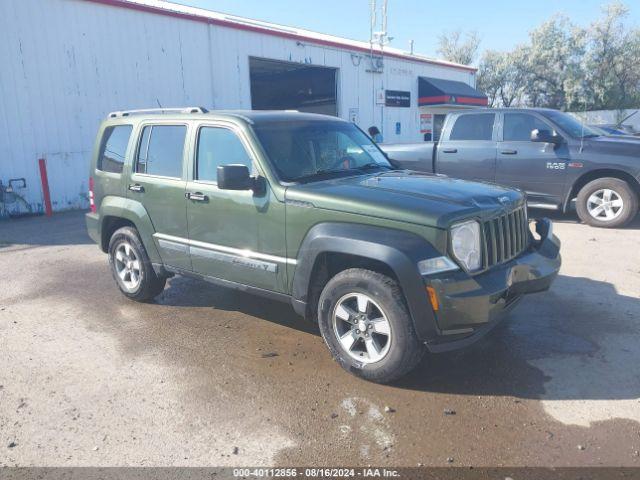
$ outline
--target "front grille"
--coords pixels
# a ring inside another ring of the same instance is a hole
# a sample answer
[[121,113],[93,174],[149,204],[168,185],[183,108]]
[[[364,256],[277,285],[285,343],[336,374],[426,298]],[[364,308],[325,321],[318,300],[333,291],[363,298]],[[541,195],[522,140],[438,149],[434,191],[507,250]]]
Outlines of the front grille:
[[529,232],[526,205],[508,213],[483,223],[483,248],[484,268],[489,268],[495,265],[501,264],[514,258],[524,251],[528,247],[529,241]]

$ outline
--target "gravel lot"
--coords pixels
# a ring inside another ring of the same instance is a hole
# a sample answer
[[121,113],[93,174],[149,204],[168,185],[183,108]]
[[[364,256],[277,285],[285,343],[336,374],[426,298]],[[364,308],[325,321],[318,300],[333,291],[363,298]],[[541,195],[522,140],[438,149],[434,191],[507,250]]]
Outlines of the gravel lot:
[[85,235],[83,214],[77,213],[0,222],[0,353],[0,466],[223,465],[430,465],[519,466],[640,465],[640,219],[624,230],[598,230],[576,223],[574,217],[555,216],[557,233],[563,243],[563,268],[550,292],[528,297],[490,337],[464,351],[428,356],[414,374],[393,386],[381,386],[358,380],[334,364],[316,330],[297,317],[288,306],[181,277],[173,278],[155,304],[137,304],[120,295],[110,274],[106,257]]

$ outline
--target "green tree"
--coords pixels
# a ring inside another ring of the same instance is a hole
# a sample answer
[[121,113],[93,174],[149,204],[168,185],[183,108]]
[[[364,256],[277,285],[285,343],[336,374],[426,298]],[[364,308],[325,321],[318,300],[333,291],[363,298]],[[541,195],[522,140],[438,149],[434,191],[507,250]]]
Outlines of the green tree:
[[603,17],[590,25],[586,32],[587,43],[588,47],[584,60],[585,70],[586,97],[591,109],[620,109],[637,107],[640,103],[640,28],[628,28],[625,22],[629,12],[627,7],[621,3],[616,2],[604,7]]
[[478,88],[487,95],[490,107],[509,107],[522,104],[527,77],[524,62],[526,58],[522,48],[518,48],[512,52],[501,52],[490,50],[484,53],[478,66],[477,83]]
[[582,64],[585,48],[585,35],[583,30],[576,27],[565,16],[555,16],[530,32],[529,43],[521,48],[521,55],[524,60],[520,66],[525,70],[522,74],[525,78],[525,102],[531,106],[564,109],[580,100],[577,94],[581,90],[580,86],[584,77]]
[[468,32],[463,36],[460,30],[442,34],[439,38],[437,53],[443,58],[449,61],[470,66],[476,59],[478,54],[480,43],[480,38],[477,32]]

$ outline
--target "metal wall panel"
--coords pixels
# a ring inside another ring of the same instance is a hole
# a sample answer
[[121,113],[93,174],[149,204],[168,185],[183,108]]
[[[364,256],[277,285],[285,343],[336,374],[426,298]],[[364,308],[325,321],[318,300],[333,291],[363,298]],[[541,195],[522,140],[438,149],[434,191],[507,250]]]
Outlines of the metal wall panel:
[[[161,106],[201,105],[211,108],[250,108],[249,56],[313,64],[338,68],[338,107],[340,116],[348,119],[349,109],[358,108],[360,126],[365,129],[374,124],[381,128],[387,142],[419,141],[417,98],[418,76],[439,77],[473,83],[473,72],[395,58],[384,58],[384,73],[367,73],[370,63],[365,54],[254,32],[81,0],[1,0],[0,5],[0,30],[3,34],[0,47],[0,181],[6,183],[9,178],[24,177],[28,187],[21,192],[35,211],[43,211],[43,201],[38,168],[38,158],[46,158],[54,210],[87,207],[88,167],[96,130],[109,111]],[[375,104],[375,92],[381,88],[411,91],[411,108],[383,107]],[[395,135],[395,122],[402,123],[402,135]]]

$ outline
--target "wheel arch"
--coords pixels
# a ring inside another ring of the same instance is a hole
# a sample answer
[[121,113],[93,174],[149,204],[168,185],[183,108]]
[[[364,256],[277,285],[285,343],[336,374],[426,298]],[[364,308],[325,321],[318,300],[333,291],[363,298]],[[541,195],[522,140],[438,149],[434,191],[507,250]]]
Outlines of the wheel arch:
[[633,189],[637,197],[640,197],[640,182],[632,175],[625,171],[613,168],[602,168],[586,172],[575,180],[563,204],[563,212],[568,212],[572,199],[576,198],[579,192],[585,185],[594,180],[601,178],[616,178],[627,182]]
[[100,208],[100,236],[101,242],[100,246],[103,251],[107,253],[110,237],[118,229],[125,226],[130,226],[136,229],[151,261],[154,263],[162,263],[161,259],[153,239],[154,228],[150,218],[145,208],[140,202],[120,197],[105,197],[102,202]]
[[292,285],[292,303],[296,311],[307,318],[316,320],[317,301],[326,282],[339,272],[351,268],[364,268],[389,276],[397,281],[409,309],[416,333],[424,341],[435,337],[438,332],[435,317],[429,304],[423,281],[417,269],[417,262],[422,259],[441,255],[428,241],[418,235],[407,232],[381,227],[357,224],[335,223],[324,223],[315,226],[308,232],[300,247]]

